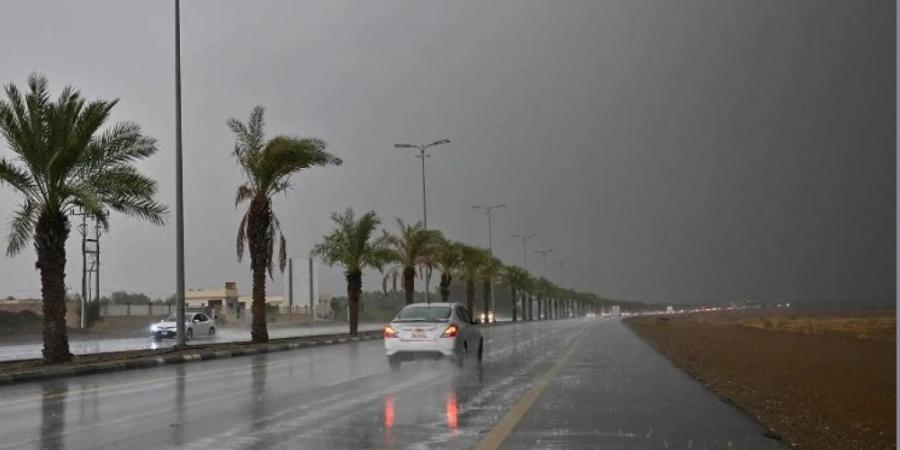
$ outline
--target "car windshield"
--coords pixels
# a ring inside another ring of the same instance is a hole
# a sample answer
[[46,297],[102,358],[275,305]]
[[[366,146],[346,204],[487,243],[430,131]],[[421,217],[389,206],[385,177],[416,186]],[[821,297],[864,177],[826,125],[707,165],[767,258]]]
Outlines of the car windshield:
[[[175,322],[177,321],[177,317],[175,313],[172,313],[163,320],[163,321],[168,322]],[[191,314],[186,313],[185,316],[185,321],[190,320],[191,316]]]
[[412,306],[403,308],[395,319],[395,322],[412,322],[416,321],[427,322],[444,322],[450,319],[451,309],[449,306]]

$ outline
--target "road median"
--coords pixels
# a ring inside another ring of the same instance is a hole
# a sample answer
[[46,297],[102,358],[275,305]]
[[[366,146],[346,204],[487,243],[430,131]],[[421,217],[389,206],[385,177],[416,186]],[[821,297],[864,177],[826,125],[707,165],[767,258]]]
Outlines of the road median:
[[345,334],[333,334],[273,339],[264,344],[256,344],[248,342],[235,342],[195,345],[183,349],[169,348],[154,350],[138,350],[80,355],[74,356],[71,362],[57,365],[45,365],[40,359],[10,361],[0,363],[0,385],[43,380],[53,378],[84,375],[153,367],[171,364],[178,364],[276,352],[370,340],[381,339],[381,330],[359,332],[356,337]]

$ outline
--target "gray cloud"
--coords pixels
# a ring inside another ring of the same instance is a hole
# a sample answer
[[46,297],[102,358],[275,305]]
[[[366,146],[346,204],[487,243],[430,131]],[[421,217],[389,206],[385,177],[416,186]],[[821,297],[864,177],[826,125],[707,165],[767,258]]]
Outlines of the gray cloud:
[[[421,218],[418,161],[391,144],[452,138],[428,160],[429,223],[455,238],[486,246],[487,222],[470,204],[503,201],[511,206],[494,216],[496,254],[512,264],[521,262],[521,245],[510,233],[539,232],[531,247],[553,247],[567,263],[566,284],[620,298],[662,300],[757,298],[894,298],[895,3],[888,1],[602,1],[329,2],[192,0],[183,2],[184,127],[188,286],[215,287],[228,278],[249,291],[248,267],[235,260],[233,242],[239,215],[231,202],[239,174],[229,155],[232,139],[223,122],[231,116],[245,118],[254,104],[266,105],[268,132],[321,136],[346,163],[343,167],[312,170],[295,177],[296,190],[276,203],[294,255],[302,257],[330,227],[329,212],[349,207],[377,210],[391,227],[394,217]],[[121,97],[115,120],[135,120],[160,141],[161,153],[143,166],[162,182],[162,199],[173,205],[173,5],[158,1],[13,1],[0,6],[0,39],[6,49],[0,81],[21,83],[31,70],[47,73],[55,90],[72,83],[90,97]],[[174,231],[117,217],[104,241],[104,288],[135,290],[163,296],[174,291]],[[0,259],[0,294],[37,295],[39,285],[31,251],[19,257]],[[71,240],[68,285],[79,286],[78,242]],[[339,269],[327,270],[323,288],[344,292]],[[7,189],[0,189],[0,210],[9,212],[15,199]],[[538,257],[530,255],[531,267],[541,269]]]

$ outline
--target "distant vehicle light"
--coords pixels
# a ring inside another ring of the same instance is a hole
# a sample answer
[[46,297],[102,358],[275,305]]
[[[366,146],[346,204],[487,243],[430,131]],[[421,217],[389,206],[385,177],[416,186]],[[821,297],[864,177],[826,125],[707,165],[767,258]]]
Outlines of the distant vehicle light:
[[386,326],[384,330],[383,331],[383,337],[386,338],[398,338],[398,332],[390,326]]

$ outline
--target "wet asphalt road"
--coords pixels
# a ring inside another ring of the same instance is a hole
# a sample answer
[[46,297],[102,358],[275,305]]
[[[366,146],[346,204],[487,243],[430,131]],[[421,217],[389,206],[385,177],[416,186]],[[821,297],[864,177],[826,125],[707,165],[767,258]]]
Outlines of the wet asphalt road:
[[[748,449],[785,448],[781,443],[763,436],[765,430],[743,413],[719,399],[666,361],[617,320],[568,320],[486,328],[486,356],[481,367],[471,362],[461,369],[445,361],[416,361],[392,371],[383,355],[380,340],[141,370],[0,387],[0,449],[51,448],[148,448],[414,448],[468,448],[490,441],[504,448],[637,448]],[[498,424],[512,424],[510,433],[500,433]],[[522,406],[529,397],[534,400],[527,408]]]
[[[110,352],[166,348],[174,346],[176,340],[170,339],[156,341],[149,337],[149,330],[147,336],[137,337],[112,338],[101,335],[70,335],[70,351],[76,355]],[[348,333],[348,325],[344,323],[330,324],[311,326],[269,327],[269,338],[301,337],[303,336]],[[0,344],[0,361],[6,361],[41,358],[43,345],[39,336],[33,342],[9,344]],[[219,327],[215,336],[210,338],[204,337],[198,337],[189,343],[202,345],[212,343],[250,341],[251,337],[249,329],[237,327]],[[368,331],[381,329],[384,324],[360,324],[359,331]]]

